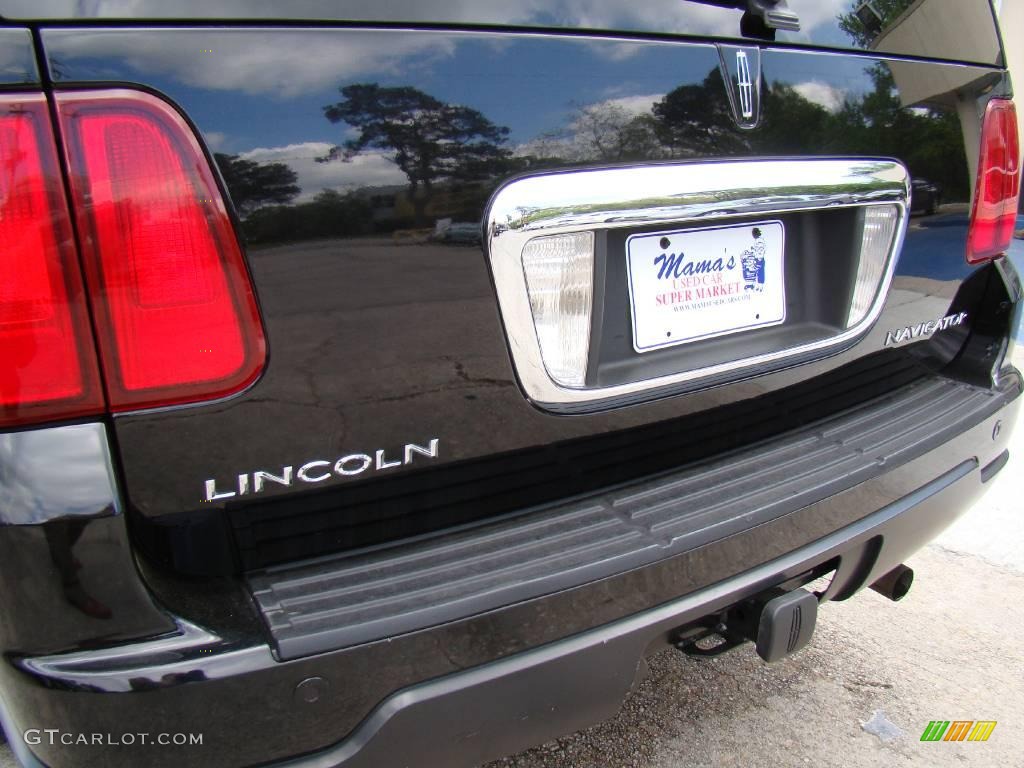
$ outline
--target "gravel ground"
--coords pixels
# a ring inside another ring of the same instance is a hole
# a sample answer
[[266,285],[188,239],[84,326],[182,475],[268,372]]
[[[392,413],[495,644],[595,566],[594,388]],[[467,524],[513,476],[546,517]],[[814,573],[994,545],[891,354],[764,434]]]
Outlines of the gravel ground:
[[[612,721],[493,764],[518,768],[580,768],[635,766],[662,768],[769,765],[780,766],[826,765],[869,766],[1021,765],[1024,748],[1024,686],[1020,680],[1024,651],[1012,639],[1024,631],[1024,617],[1016,607],[1024,597],[1024,574],[984,562],[980,557],[931,546],[910,561],[917,577],[911,594],[897,606],[870,591],[849,602],[824,607],[811,647],[775,665],[764,665],[749,646],[713,660],[694,661],[672,650],[652,658],[650,674]],[[920,734],[930,719],[988,719],[1000,722],[988,743],[920,743]],[[864,730],[873,716],[895,731],[885,739]]]

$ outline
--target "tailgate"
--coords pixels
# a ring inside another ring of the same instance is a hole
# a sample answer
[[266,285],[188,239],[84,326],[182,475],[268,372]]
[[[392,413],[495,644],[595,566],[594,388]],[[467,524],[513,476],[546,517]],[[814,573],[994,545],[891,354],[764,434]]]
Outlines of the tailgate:
[[[244,391],[219,401],[119,415],[113,423],[134,535],[152,560],[188,573],[226,573],[375,545],[526,510],[719,455],[857,404],[907,382],[917,366],[941,368],[958,357],[994,270],[964,261],[980,117],[987,99],[1009,88],[994,59],[972,64],[890,58],[878,51],[804,50],[790,42],[578,35],[493,29],[239,27],[43,28],[45,55],[57,89],[139,86],[171,102],[191,121],[217,168],[232,206],[265,326],[269,352],[262,376]],[[830,373],[826,385],[811,393],[794,387]]]

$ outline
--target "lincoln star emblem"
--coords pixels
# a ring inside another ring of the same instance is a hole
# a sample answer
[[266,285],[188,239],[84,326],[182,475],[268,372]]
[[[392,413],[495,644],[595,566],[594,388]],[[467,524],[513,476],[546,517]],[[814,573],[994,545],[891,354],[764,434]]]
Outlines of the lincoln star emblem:
[[760,60],[761,53],[758,47],[718,45],[720,70],[726,87],[728,100],[734,119],[740,128],[749,129],[756,127],[761,112],[760,97],[761,65]]
[[746,51],[737,51],[736,56],[736,68],[739,102],[739,109],[741,116],[745,119],[751,119],[754,115],[753,92],[753,83],[751,78],[749,62]]

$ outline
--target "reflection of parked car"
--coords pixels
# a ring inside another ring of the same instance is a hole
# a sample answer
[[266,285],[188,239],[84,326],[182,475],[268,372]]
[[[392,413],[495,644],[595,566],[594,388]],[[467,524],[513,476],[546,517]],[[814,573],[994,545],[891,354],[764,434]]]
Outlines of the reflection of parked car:
[[481,231],[481,225],[478,223],[453,223],[443,234],[441,238],[442,242],[454,244],[477,245],[482,242]]
[[941,203],[941,189],[938,185],[924,179],[916,178],[911,181],[911,213],[924,213],[928,215],[934,214]]
[[431,238],[436,241],[451,244],[478,245],[482,244],[482,224],[478,222],[453,222],[451,218],[437,219]]

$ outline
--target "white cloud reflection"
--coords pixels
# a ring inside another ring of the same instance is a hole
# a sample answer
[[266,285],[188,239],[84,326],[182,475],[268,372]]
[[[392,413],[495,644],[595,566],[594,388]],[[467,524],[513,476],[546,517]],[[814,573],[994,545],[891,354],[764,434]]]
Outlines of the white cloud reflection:
[[820,106],[833,113],[838,112],[843,106],[847,98],[847,91],[820,81],[814,80],[793,85],[793,89],[801,96],[811,102]]
[[341,34],[336,30],[280,30],[274,32],[272,45],[268,45],[267,33],[244,30],[215,30],[205,33],[189,30],[170,30],[160,35],[141,35],[115,30],[96,31],[88,35],[67,35],[60,40],[59,54],[75,57],[119,57],[138,73],[169,76],[185,84],[212,90],[234,91],[285,98],[335,86],[341,81],[371,74],[377,77],[401,72],[411,58],[421,58],[424,63],[451,55],[456,45],[450,36],[414,32],[398,34],[364,30],[357,34]]
[[389,158],[388,154],[380,152],[362,152],[347,162],[336,160],[318,163],[317,158],[325,157],[333,145],[326,142],[305,142],[277,147],[263,147],[250,150],[241,154],[242,158],[261,163],[284,163],[296,173],[301,191],[295,202],[306,202],[324,190],[329,189],[344,192],[363,187],[376,187],[406,184],[406,177]]

